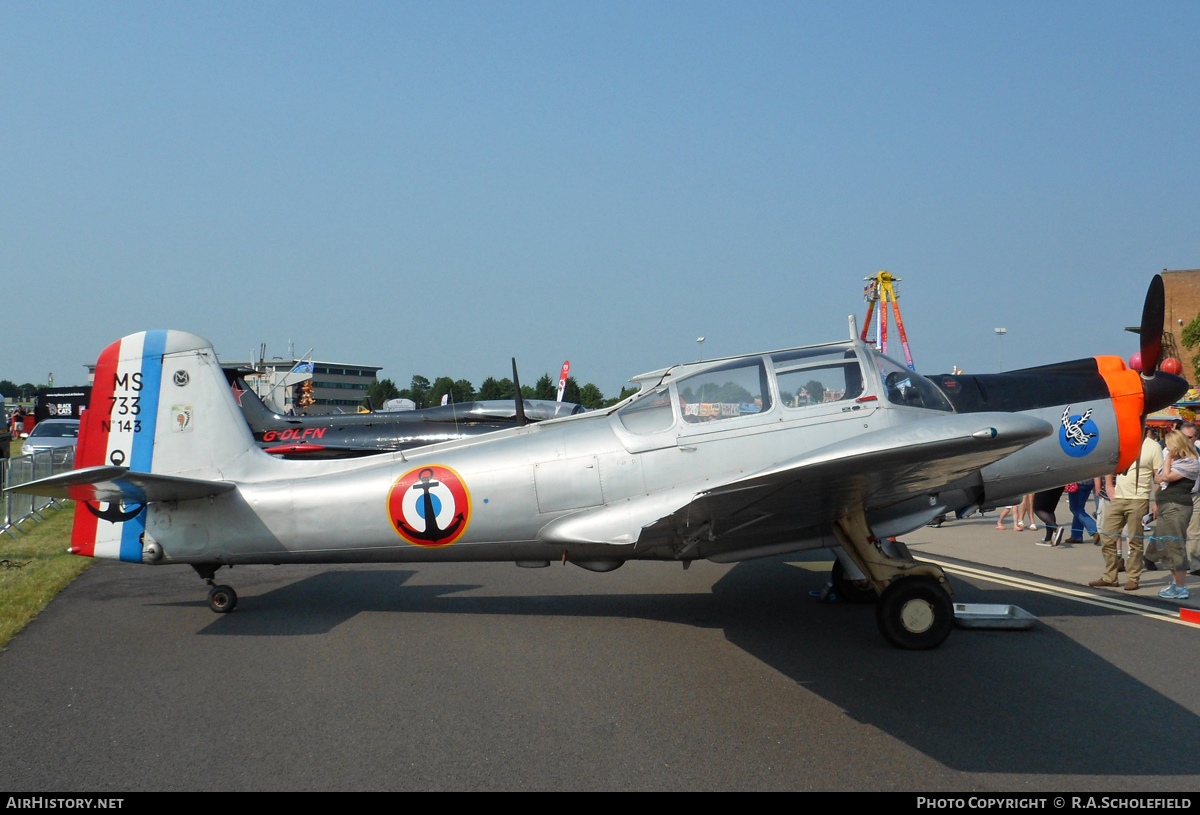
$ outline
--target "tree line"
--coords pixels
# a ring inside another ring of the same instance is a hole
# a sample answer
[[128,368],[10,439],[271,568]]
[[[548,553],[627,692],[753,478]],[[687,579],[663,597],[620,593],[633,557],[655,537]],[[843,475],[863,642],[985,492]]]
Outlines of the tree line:
[[[390,379],[380,379],[369,388],[364,405],[370,409],[379,409],[390,399],[410,399],[418,409],[440,405],[443,396],[449,393],[451,402],[460,403],[478,400],[514,400],[514,385],[511,379],[489,377],[482,382],[478,391],[470,381],[463,379],[456,380],[445,376],[431,380],[422,375],[414,375],[408,388],[401,389]],[[563,401],[580,404],[590,409],[611,406],[638,391],[636,387],[623,388],[617,397],[607,398],[594,383],[588,383],[580,386],[574,377],[568,377],[564,388]],[[557,398],[557,381],[545,372],[533,386],[521,385],[522,398],[553,400]]]
[[[506,400],[515,398],[512,379],[487,377],[477,391],[471,382],[464,379],[454,380],[449,377],[438,377],[431,381],[426,376],[414,375],[408,388],[401,389],[390,379],[377,380],[369,389],[363,406],[378,410],[388,399],[405,398],[412,400],[418,408],[440,405],[443,395],[449,393],[454,404],[477,400]],[[617,397],[607,399],[596,385],[589,383],[580,386],[574,377],[569,377],[565,385],[563,400],[594,409],[613,405],[636,392],[636,388],[623,388]],[[557,383],[547,372],[537,380],[534,386],[522,385],[523,398],[554,400],[557,395]],[[0,394],[9,399],[31,400],[37,396],[38,386],[31,383],[18,385],[8,380],[0,380]]]
[[31,383],[26,383],[19,386],[13,382],[8,380],[0,380],[0,394],[8,399],[13,399],[32,400],[37,394],[38,386]]

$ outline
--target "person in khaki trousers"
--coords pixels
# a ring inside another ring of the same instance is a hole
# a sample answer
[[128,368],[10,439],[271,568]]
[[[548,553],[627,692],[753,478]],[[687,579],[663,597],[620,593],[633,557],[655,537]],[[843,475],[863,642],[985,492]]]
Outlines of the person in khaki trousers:
[[1126,562],[1126,591],[1136,591],[1143,569],[1144,536],[1141,524],[1142,519],[1149,511],[1149,501],[1155,472],[1161,467],[1164,459],[1161,448],[1150,436],[1147,429],[1138,458],[1127,470],[1116,477],[1113,492],[1105,512],[1103,525],[1100,532],[1102,551],[1105,561],[1105,570],[1102,578],[1088,583],[1093,587],[1114,587],[1118,585],[1118,547],[1119,537],[1124,530],[1128,538],[1129,557]]

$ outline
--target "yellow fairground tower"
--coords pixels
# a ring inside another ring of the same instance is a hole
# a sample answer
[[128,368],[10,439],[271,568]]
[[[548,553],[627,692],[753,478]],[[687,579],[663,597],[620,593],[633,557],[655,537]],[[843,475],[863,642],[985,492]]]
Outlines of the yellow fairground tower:
[[[887,328],[887,304],[890,299],[894,311],[896,323],[906,363],[910,370],[915,370],[909,345],[904,328],[898,303],[898,295],[894,284],[899,283],[901,279],[882,269],[875,275],[864,279],[869,283],[864,289],[864,298],[869,304],[861,335],[861,340],[871,342],[885,355],[888,349]],[[868,340],[868,332],[871,326],[873,313],[878,311],[878,334],[876,340]]]

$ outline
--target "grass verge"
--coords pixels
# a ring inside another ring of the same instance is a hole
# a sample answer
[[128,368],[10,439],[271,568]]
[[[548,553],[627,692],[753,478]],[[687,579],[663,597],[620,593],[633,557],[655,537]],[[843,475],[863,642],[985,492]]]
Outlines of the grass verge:
[[[47,510],[48,520],[40,524],[30,521],[22,526],[30,533],[14,540],[6,534],[0,535],[0,560],[8,560],[8,564],[0,565],[0,648],[4,647],[10,639],[42,610],[55,595],[92,564],[94,559],[67,554],[73,517],[72,504],[68,501],[68,509]],[[25,564],[17,569],[13,564]]]

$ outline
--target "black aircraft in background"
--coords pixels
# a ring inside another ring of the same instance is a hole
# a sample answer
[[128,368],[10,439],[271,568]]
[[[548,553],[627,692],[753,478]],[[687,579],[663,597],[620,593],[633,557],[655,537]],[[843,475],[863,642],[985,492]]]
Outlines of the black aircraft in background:
[[291,459],[320,459],[356,457],[406,449],[485,434],[533,422],[566,416],[587,411],[582,405],[534,399],[475,401],[415,410],[309,416],[285,416],[272,412],[242,378],[242,370],[227,369],[226,373],[236,399],[259,446],[269,453]]

